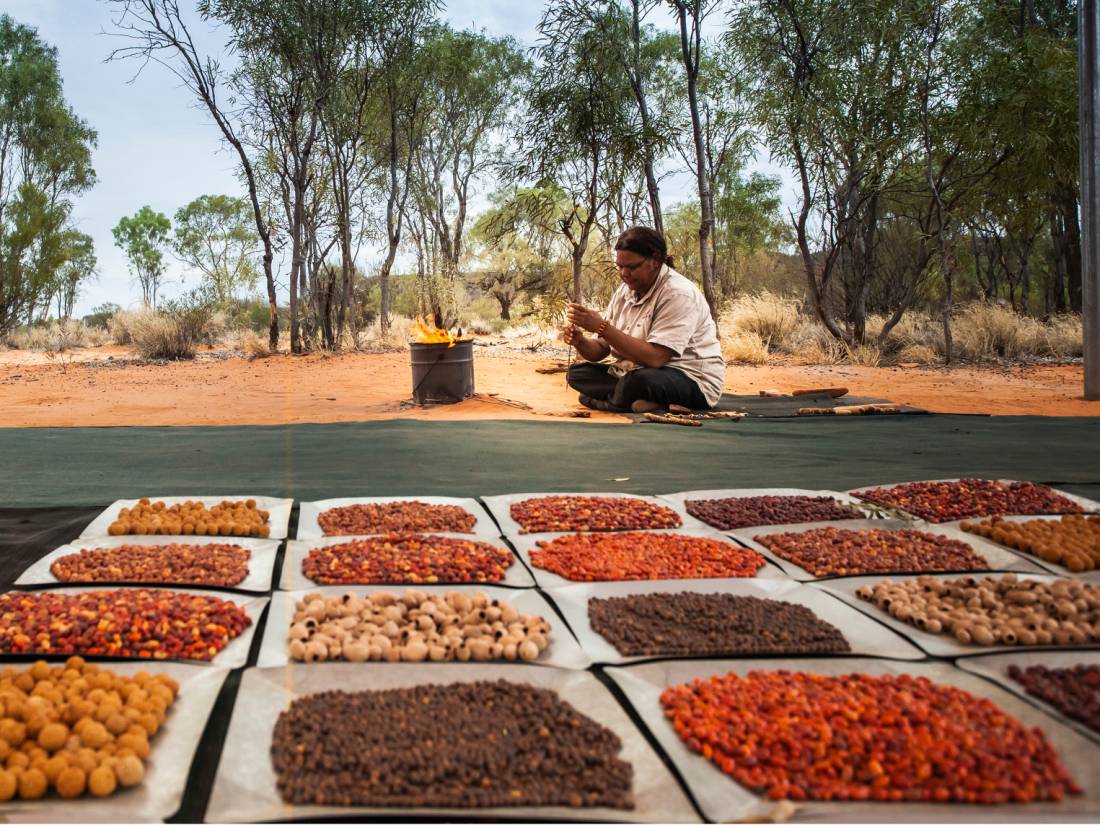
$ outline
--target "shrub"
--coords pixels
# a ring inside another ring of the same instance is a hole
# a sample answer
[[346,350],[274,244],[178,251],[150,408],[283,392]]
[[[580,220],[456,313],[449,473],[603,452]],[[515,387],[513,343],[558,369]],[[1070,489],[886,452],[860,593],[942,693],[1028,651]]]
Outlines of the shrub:
[[134,345],[144,359],[186,359],[194,357],[196,347],[207,334],[206,330],[215,312],[214,306],[206,293],[200,290],[195,290],[176,300],[165,302],[159,311],[136,314],[130,319],[128,326]]
[[109,320],[120,311],[121,307],[113,303],[105,303],[93,308],[90,314],[84,316],[82,320],[87,326],[99,328],[103,330],[107,330]]

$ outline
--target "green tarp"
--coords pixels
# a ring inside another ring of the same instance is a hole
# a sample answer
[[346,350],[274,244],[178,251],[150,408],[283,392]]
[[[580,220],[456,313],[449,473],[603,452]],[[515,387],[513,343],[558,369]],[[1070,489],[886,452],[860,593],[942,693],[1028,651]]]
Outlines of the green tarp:
[[267,494],[305,500],[354,495],[485,495],[526,491],[615,491],[655,493],[702,488],[791,486],[840,490],[866,484],[967,475],[1029,479],[1067,487],[1100,484],[1100,418],[981,417],[934,415],[864,418],[715,421],[698,428],[653,424],[608,425],[567,422],[484,421],[468,422],[386,421],[288,426],[0,429],[0,507],[89,506],[142,495]]

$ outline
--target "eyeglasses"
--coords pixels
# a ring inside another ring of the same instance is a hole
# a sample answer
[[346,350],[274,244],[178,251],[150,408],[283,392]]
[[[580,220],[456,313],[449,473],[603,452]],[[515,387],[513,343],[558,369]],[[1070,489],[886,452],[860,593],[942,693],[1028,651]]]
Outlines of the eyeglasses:
[[632,275],[636,270],[650,262],[650,259],[645,259],[635,264],[621,264],[615,263],[614,266],[619,273],[625,272]]

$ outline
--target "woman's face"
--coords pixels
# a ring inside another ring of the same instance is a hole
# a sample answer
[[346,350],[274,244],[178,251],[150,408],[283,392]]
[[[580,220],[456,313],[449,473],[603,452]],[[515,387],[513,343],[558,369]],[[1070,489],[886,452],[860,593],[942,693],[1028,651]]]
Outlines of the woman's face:
[[661,263],[653,258],[648,258],[628,250],[616,250],[616,266],[620,278],[633,292],[643,294],[653,285],[661,269]]

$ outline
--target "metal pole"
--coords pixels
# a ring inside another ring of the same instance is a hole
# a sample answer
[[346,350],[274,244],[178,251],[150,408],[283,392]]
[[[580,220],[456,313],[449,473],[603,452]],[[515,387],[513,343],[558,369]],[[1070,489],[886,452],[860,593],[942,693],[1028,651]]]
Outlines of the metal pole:
[[1100,13],[1094,0],[1078,0],[1079,64],[1080,172],[1082,233],[1082,300],[1084,339],[1084,397],[1088,400],[1100,400],[1100,126],[1097,119],[1100,114],[1100,56],[1097,51],[1100,38]]

